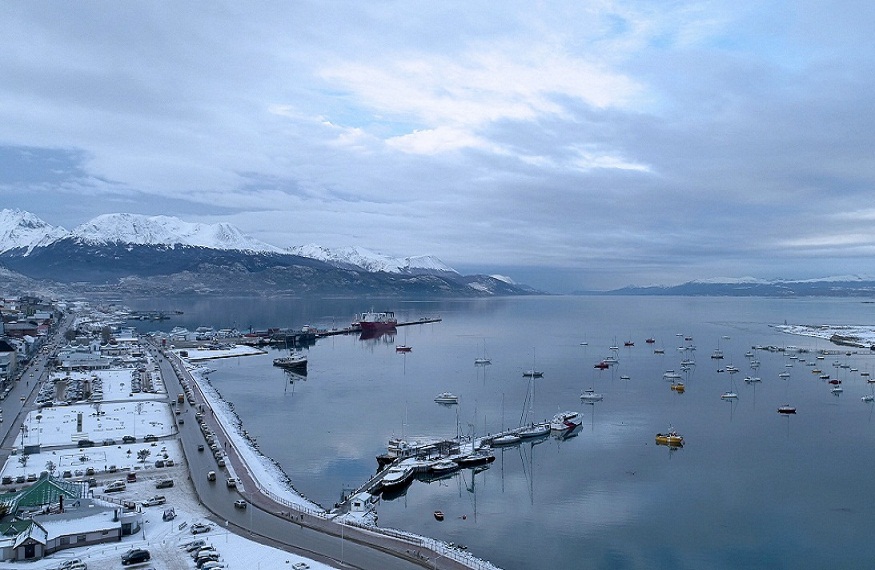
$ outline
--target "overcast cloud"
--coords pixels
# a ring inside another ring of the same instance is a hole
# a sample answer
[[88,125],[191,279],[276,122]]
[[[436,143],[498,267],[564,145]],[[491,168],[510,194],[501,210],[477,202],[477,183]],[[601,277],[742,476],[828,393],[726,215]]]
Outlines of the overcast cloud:
[[3,206],[31,211],[50,223],[71,228],[105,212],[175,215],[191,222],[229,222],[257,238],[281,247],[314,243],[330,247],[358,245],[396,256],[432,254],[459,270],[502,272],[520,281],[561,291],[717,277],[801,278],[854,273],[871,275],[875,245],[873,80],[875,9],[870,2],[495,2],[34,2],[0,4],[0,198]]

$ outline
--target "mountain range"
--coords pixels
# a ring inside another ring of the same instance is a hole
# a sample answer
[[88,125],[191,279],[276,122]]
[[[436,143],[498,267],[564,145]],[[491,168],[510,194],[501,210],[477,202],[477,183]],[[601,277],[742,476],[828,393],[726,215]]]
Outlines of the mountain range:
[[826,296],[841,297],[875,297],[875,278],[856,275],[846,275],[803,280],[783,279],[766,280],[749,277],[741,278],[722,278],[691,281],[676,285],[629,286],[603,293],[614,295],[664,295],[687,296],[751,296],[774,297]]
[[464,276],[431,255],[397,258],[383,255],[361,247],[331,249],[313,245],[284,249],[256,240],[229,224],[206,224],[186,222],[170,216],[147,216],[123,213],[101,215],[69,231],[49,224],[29,212],[8,209],[0,211],[0,268],[8,271],[0,275],[8,283],[18,274],[22,286],[33,287],[33,280],[52,282],[93,292],[133,292],[159,294],[212,293],[237,294],[346,294],[471,296],[531,294],[537,291],[499,276],[477,275]]

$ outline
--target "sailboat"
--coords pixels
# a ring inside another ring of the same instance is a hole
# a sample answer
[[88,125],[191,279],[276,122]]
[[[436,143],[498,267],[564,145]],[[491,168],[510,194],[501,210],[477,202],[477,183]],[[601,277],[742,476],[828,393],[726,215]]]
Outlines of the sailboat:
[[474,364],[479,366],[490,365],[491,363],[491,358],[487,354],[486,350],[485,337],[483,340],[483,355],[474,359]]
[[533,351],[533,365],[532,369],[524,371],[523,374],[524,377],[539,378],[543,376],[543,372],[536,369],[534,365],[535,363],[534,348]]
[[[515,433],[522,439],[529,439],[544,436],[550,433],[550,426],[546,423],[533,423],[533,411],[535,387],[534,376],[529,377],[527,396],[524,405],[524,409],[520,425],[526,425]],[[527,402],[528,408],[525,407]]]

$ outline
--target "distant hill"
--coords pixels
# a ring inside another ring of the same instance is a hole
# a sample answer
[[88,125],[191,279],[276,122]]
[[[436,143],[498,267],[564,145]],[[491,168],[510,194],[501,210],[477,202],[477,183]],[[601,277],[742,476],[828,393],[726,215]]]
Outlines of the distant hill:
[[0,215],[0,266],[27,280],[51,281],[67,289],[75,284],[77,290],[155,294],[339,294],[418,296],[479,296],[531,294],[537,291],[502,278],[480,275],[463,276],[432,256],[422,256],[396,259],[361,248],[328,249],[311,246],[294,250],[286,250],[255,240],[228,224],[193,224],[172,217],[125,214],[102,215],[70,231],[49,225],[30,213],[17,210],[1,210]]
[[692,281],[672,286],[653,285],[649,286],[631,286],[600,293],[608,295],[665,295],[688,296],[752,296],[775,297],[820,296],[855,297],[868,297],[875,296],[875,278],[856,276],[838,276],[807,280],[764,280],[752,278],[702,280]]

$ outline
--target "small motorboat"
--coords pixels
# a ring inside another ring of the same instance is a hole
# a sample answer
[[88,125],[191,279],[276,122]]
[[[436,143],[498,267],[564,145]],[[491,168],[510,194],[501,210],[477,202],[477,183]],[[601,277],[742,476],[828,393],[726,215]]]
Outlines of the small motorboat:
[[724,392],[721,396],[721,399],[728,400],[737,399],[739,395],[735,392],[731,391],[726,391],[728,392]]
[[428,470],[430,473],[439,474],[449,473],[458,470],[461,466],[456,462],[449,459],[442,459],[434,462],[429,465]]
[[671,389],[677,392],[678,393],[684,393],[685,391],[685,386],[683,382],[679,382],[671,384]]
[[583,402],[587,402],[592,403],[600,401],[603,399],[603,395],[599,393],[595,393],[593,389],[587,389],[581,394],[580,398]]
[[630,380],[630,376],[626,375],[621,375],[620,378],[620,380]]
[[651,337],[650,337],[645,340],[645,342],[648,344],[653,344],[655,343],[655,339]]
[[663,375],[663,379],[668,380],[679,380],[682,378],[681,374],[676,372],[673,370],[666,370]]
[[674,429],[670,429],[667,433],[657,433],[655,437],[656,443],[659,445],[664,445],[672,447],[682,447],[684,443],[683,436],[679,435]]
[[866,395],[861,398],[861,400],[864,402],[871,402],[875,401],[875,396],[871,395]]
[[397,353],[398,352],[404,353],[411,352],[413,348],[407,345],[397,345],[395,348]]
[[476,365],[482,366],[491,364],[491,359],[486,357],[478,357],[480,358],[475,358],[474,363]]
[[443,512],[439,510],[435,510],[433,514],[434,514],[434,518],[438,521],[443,521],[445,517]]
[[758,377],[745,377],[745,382],[749,384],[754,383],[760,383],[762,378]]
[[796,414],[796,408],[787,404],[780,406],[777,411],[782,414]]
[[600,361],[600,362],[594,365],[594,368],[602,370],[604,370],[609,368],[609,364],[608,363],[604,361]]
[[457,404],[459,399],[458,396],[450,392],[443,392],[434,398],[434,402],[441,404]]

